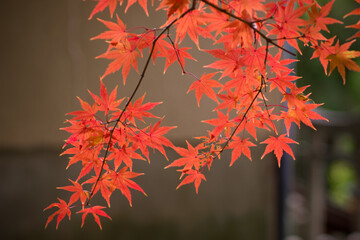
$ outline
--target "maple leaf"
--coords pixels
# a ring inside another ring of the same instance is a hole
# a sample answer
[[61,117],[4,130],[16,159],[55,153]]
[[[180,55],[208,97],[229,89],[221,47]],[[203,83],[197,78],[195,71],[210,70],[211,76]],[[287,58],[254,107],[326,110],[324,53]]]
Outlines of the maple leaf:
[[92,40],[99,39],[103,39],[110,40],[110,42],[112,45],[116,45],[117,43],[122,41],[125,40],[128,35],[128,33],[126,31],[126,25],[122,22],[118,16],[117,17],[117,24],[110,21],[106,21],[101,19],[97,19],[101,22],[110,30],[108,31],[106,31],[90,39]]
[[102,76],[101,78],[103,78],[109,74],[117,71],[121,68],[122,68],[122,72],[123,82],[125,86],[127,76],[130,70],[131,66],[138,72],[137,57],[141,57],[140,56],[139,52],[135,50],[134,46],[128,46],[128,44],[126,44],[120,43],[115,46],[115,50],[108,51],[105,53],[95,58],[115,59],[108,65],[108,66],[105,72]]
[[66,215],[68,215],[69,221],[71,216],[71,210],[70,212],[69,206],[65,201],[59,198],[58,199],[59,203],[54,203],[45,208],[44,211],[54,207],[60,208],[58,210],[48,217],[45,227],[46,229],[48,225],[57,214],[57,222],[56,229],[58,229],[58,226],[59,224]]
[[342,22],[333,18],[325,17],[329,14],[333,4],[335,0],[333,0],[331,1],[322,7],[321,6],[320,12],[315,3],[311,6],[309,12],[308,10],[309,18],[309,22],[315,25],[319,28],[328,32],[329,32],[327,25],[337,23],[342,23]]
[[68,113],[68,115],[70,115],[77,116],[72,119],[75,120],[90,120],[94,119],[94,117],[97,111],[98,111],[98,107],[95,103],[92,107],[88,102],[84,101],[79,97],[77,97],[80,102],[81,106],[83,110],[76,111]]
[[67,191],[74,192],[71,196],[68,205],[72,205],[75,202],[80,198],[80,200],[83,206],[88,198],[89,198],[89,192],[83,189],[82,184],[79,183],[71,180],[72,179],[68,179],[73,183],[73,186],[58,187],[58,189],[62,189]]
[[330,62],[330,65],[329,76],[336,67],[343,80],[343,84],[345,84],[346,80],[345,73],[345,67],[353,71],[360,71],[360,67],[353,61],[350,59],[355,58],[360,56],[360,51],[352,51],[348,50],[348,49],[355,40],[346,43],[340,46],[339,47],[339,42],[336,43],[334,53],[329,55],[327,58]]
[[[76,181],[80,180],[83,177],[89,173],[90,173],[90,171],[94,169],[94,170],[97,175],[99,173],[103,162],[102,161],[99,157],[100,152],[102,148],[102,145],[100,145],[91,150],[86,152],[87,154],[88,155],[83,155],[81,160],[82,162],[82,168]],[[108,168],[106,164],[104,166],[106,170]]]
[[94,94],[89,91],[90,94],[93,98],[96,104],[98,104],[99,108],[100,111],[104,111],[106,116],[109,112],[110,111],[117,111],[120,109],[116,108],[120,105],[124,98],[117,100],[116,101],[117,95],[117,85],[115,88],[111,93],[109,97],[106,87],[103,83],[102,78],[100,81],[101,85],[100,90],[100,97]]
[[158,150],[168,159],[165,151],[163,147],[164,146],[170,147],[174,148],[174,146],[166,137],[162,136],[172,129],[176,128],[176,126],[169,127],[165,126],[164,127],[160,127],[161,121],[162,123],[163,117],[162,119],[152,126],[150,124],[148,135],[148,139],[146,142],[146,144],[154,149]]
[[200,159],[198,155],[198,152],[202,145],[198,145],[195,149],[188,141],[186,141],[188,149],[177,147],[174,148],[175,151],[183,157],[174,161],[170,164],[165,167],[165,169],[166,169],[170,167],[175,167],[184,166],[184,169],[190,169],[193,167],[197,170],[199,170],[200,166]]
[[281,101],[282,102],[287,101],[288,106],[290,109],[294,107],[292,106],[297,106],[295,107],[300,108],[304,107],[305,103],[308,99],[309,94],[306,96],[302,94],[309,86],[309,85],[298,88],[294,85],[295,86],[290,87],[290,92],[287,92],[283,93],[284,97]]
[[197,195],[198,193],[198,189],[202,179],[206,181],[206,180],[205,176],[197,170],[189,169],[190,170],[185,170],[185,171],[188,176],[186,176],[182,182],[178,185],[176,189],[177,189],[182,186],[186,184],[188,184],[194,182],[195,187]]
[[265,151],[261,158],[262,160],[265,155],[266,155],[272,151],[275,153],[278,163],[279,168],[281,163],[281,158],[283,154],[283,151],[287,152],[294,160],[295,158],[293,152],[288,144],[294,143],[298,144],[299,143],[287,137],[283,134],[284,135],[276,136],[277,137],[271,136],[267,139],[264,141],[260,143],[263,144],[268,144],[266,147]]
[[[162,103],[163,102],[150,102],[143,104],[142,103],[145,97],[145,93],[143,96],[136,100],[133,104],[131,102],[128,106],[126,111],[124,115],[124,118],[131,122],[131,123],[135,125],[135,118],[140,120],[140,121],[144,122],[143,117],[155,118],[159,118],[148,112],[148,111],[152,109],[156,106]],[[119,113],[115,113],[113,118],[116,119],[120,116],[121,112],[117,112]]]
[[[360,15],[360,8],[356,8],[356,9],[345,15],[344,18],[345,18],[352,15]],[[360,0],[354,0],[357,2],[360,4]]]
[[289,135],[289,132],[291,125],[292,122],[296,123],[296,124],[300,129],[300,123],[302,122],[306,125],[316,130],[311,121],[312,120],[323,120],[328,121],[327,119],[323,117],[319,114],[313,111],[312,110],[323,104],[304,104],[304,106],[299,108],[300,107],[297,107],[290,109],[286,112],[284,112],[279,116],[284,119],[284,123],[287,131],[287,135]]
[[127,171],[128,167],[125,167],[121,169],[120,168],[119,172],[113,171],[109,171],[109,175],[111,179],[111,186],[110,191],[114,191],[114,189],[119,189],[126,198],[128,199],[130,206],[132,206],[131,195],[131,193],[129,189],[130,188],[137,190],[141,192],[146,196],[147,196],[143,189],[140,186],[130,179],[144,174],[142,173],[137,173],[129,171]]
[[251,153],[249,147],[257,146],[250,141],[249,142],[249,138],[243,139],[242,139],[238,137],[234,137],[232,142],[230,142],[229,147],[233,149],[232,152],[232,156],[230,164],[231,167],[235,161],[243,154],[251,161]]
[[78,213],[83,213],[82,218],[82,222],[81,227],[83,227],[87,214],[91,213],[93,216],[95,221],[99,226],[100,229],[102,229],[102,228],[99,216],[98,215],[109,218],[111,221],[111,217],[109,216],[102,210],[100,210],[106,207],[100,206],[94,206],[92,207],[85,208],[77,212]]
[[234,0],[229,3],[229,6],[233,9],[234,9],[236,13],[242,13],[240,12],[246,11],[247,14],[252,15],[253,15],[255,11],[262,11],[264,10],[264,6],[263,1],[265,0]]
[[210,8],[211,13],[204,13],[204,15],[203,15],[206,22],[207,23],[206,30],[210,32],[216,31],[215,36],[219,35],[226,26],[228,26],[230,16],[226,14],[216,10],[212,8]]
[[210,79],[217,73],[211,73],[209,74],[203,74],[200,78],[200,79],[193,82],[189,89],[187,93],[195,89],[195,93],[198,105],[203,94],[204,93],[211,99],[218,103],[219,103],[216,97],[216,95],[213,89],[214,88],[218,87],[222,87],[222,84],[215,80]]
[[175,46],[170,48],[166,49],[166,55],[164,56],[163,53],[160,53],[160,57],[161,56],[166,57],[166,60],[164,69],[163,74],[165,74],[168,67],[174,63],[175,61],[179,61],[180,58],[180,65],[184,67],[185,67],[185,58],[191,59],[197,61],[187,52],[186,51],[192,48],[187,47],[179,48],[178,44],[175,44]]
[[301,18],[310,6],[305,6],[297,8],[294,8],[294,3],[295,5],[296,0],[289,0],[285,8],[281,7],[277,8],[277,11],[275,15],[275,23],[270,25],[274,27],[269,31],[269,35],[278,35],[278,42],[281,47],[284,43],[285,38],[289,44],[293,47],[300,53],[301,52],[297,43],[296,38],[300,36],[299,32],[301,26],[307,25],[307,21]]
[[[358,23],[351,25],[345,27],[348,28],[360,29],[360,21],[356,22]],[[346,40],[350,40],[354,38],[360,38],[360,31],[359,31],[356,33],[351,37]]]
[[172,14],[176,12],[179,14],[183,13],[184,9],[186,9],[189,3],[189,0],[163,0],[160,4],[158,8],[156,10],[162,9],[164,8],[168,10],[167,17],[169,18]]
[[132,171],[132,166],[133,164],[132,159],[135,159],[144,160],[144,158],[142,156],[135,152],[133,147],[127,147],[128,143],[126,144],[125,144],[120,148],[114,148],[113,147],[112,152],[109,156],[108,159],[114,159],[114,162],[115,170],[117,170],[123,161],[125,164],[125,165],[129,167],[130,171]]
[[[147,8],[147,1],[149,0],[128,0],[128,3],[125,9],[125,13],[127,12],[128,8],[134,4],[135,2],[139,2],[138,3],[143,9],[147,16],[149,16]],[[153,0],[152,0],[152,4],[153,2]]]
[[333,37],[322,43],[321,42],[320,46],[314,46],[315,50],[311,58],[310,59],[316,58],[318,57],[320,62],[324,69],[326,75],[327,73],[327,68],[329,60],[327,57],[334,52],[335,47],[333,45],[332,47],[335,37]]
[[112,188],[111,179],[109,173],[104,173],[100,179],[98,181],[98,176],[94,176],[83,183],[84,184],[89,184],[98,182],[94,190],[93,188],[92,191],[94,196],[98,191],[100,189],[101,194],[102,196],[106,201],[108,205],[109,208],[110,206],[110,197],[113,191],[109,190]]
[[107,7],[109,7],[109,9],[111,17],[112,17],[114,12],[116,8],[117,2],[119,2],[120,6],[123,2],[123,0],[99,0],[98,4],[95,6],[91,14],[90,15],[89,20],[97,13],[102,11]]
[[234,76],[241,75],[243,72],[241,68],[245,65],[244,61],[243,60],[242,49],[236,48],[238,49],[232,49],[226,52],[222,49],[204,50],[220,60],[214,62],[208,65],[207,65],[203,67],[210,68],[219,69],[223,69],[222,76],[219,78],[221,79],[226,76]]
[[[251,47],[254,41],[254,33],[251,27],[246,23],[242,21],[236,19],[232,21],[231,21],[226,27],[228,34],[226,34],[216,41],[215,43],[220,43],[220,42],[224,43],[225,47],[225,49],[233,49],[238,46],[246,48]],[[242,15],[239,17],[242,19],[249,22],[251,21],[250,17],[246,12],[242,12]]]
[[[229,113],[234,107],[235,109],[238,103],[239,97],[229,90],[227,90],[227,94],[217,94],[217,95],[223,102],[218,105],[215,109],[215,110],[227,108],[227,113]],[[224,88],[226,86],[225,84]]]
[[205,25],[205,19],[203,16],[204,11],[203,7],[204,3],[200,3],[198,9],[192,11],[180,19],[176,22],[176,42],[181,43],[187,33],[190,38],[196,45],[199,49],[199,42],[198,37],[201,36],[205,38],[212,38],[212,36],[209,32],[209,31],[203,28],[202,25]]
[[212,131],[212,133],[216,138],[224,129],[225,131],[225,135],[228,136],[230,135],[231,126],[232,127],[236,126],[234,122],[229,120],[229,116],[224,114],[220,111],[217,111],[217,113],[219,118],[207,120],[201,121],[217,127]]
[[292,70],[288,69],[290,70],[282,72],[281,73],[272,78],[269,78],[268,81],[270,84],[270,91],[275,90],[273,89],[278,88],[282,93],[286,93],[286,88],[294,88],[295,86],[293,82],[298,79],[301,78],[292,74]]

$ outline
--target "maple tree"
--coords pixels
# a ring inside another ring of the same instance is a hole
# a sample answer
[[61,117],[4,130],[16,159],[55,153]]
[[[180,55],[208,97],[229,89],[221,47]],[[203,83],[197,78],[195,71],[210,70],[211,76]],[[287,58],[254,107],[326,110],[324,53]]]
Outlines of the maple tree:
[[[91,39],[104,40],[108,46],[105,52],[97,57],[111,60],[100,81],[100,96],[89,91],[94,103],[86,102],[79,98],[82,110],[71,112],[67,127],[62,128],[71,134],[66,141],[63,154],[70,155],[68,166],[79,163],[82,167],[76,179],[69,179],[72,185],[58,188],[71,193],[68,201],[58,198],[59,202],[49,205],[44,211],[57,206],[58,210],[48,217],[45,227],[57,216],[56,229],[66,214],[69,218],[73,212],[82,213],[82,227],[87,216],[90,212],[101,229],[99,215],[111,219],[102,209],[107,207],[93,204],[93,196],[99,193],[109,206],[112,193],[118,189],[132,206],[131,189],[147,194],[133,179],[143,174],[133,171],[133,160],[149,161],[149,149],[156,149],[167,159],[165,148],[173,148],[181,157],[168,164],[165,168],[177,167],[182,179],[177,188],[193,182],[197,194],[201,182],[206,180],[205,171],[210,169],[212,163],[226,149],[232,151],[230,166],[243,155],[251,161],[251,150],[262,143],[266,145],[262,158],[273,151],[280,167],[284,152],[295,158],[290,145],[298,143],[288,135],[293,122],[299,127],[302,123],[313,128],[312,120],[326,120],[315,111],[321,105],[313,102],[306,91],[309,86],[297,87],[298,78],[289,64],[296,60],[283,57],[284,53],[295,56],[304,46],[313,49],[312,59],[318,59],[329,76],[337,68],[344,83],[346,82],[346,69],[360,72],[360,68],[352,59],[360,57],[360,51],[348,50],[355,39],[360,37],[359,31],[344,43],[339,43],[327,27],[331,24],[341,24],[340,20],[328,17],[335,0],[330,1],[322,6],[314,0],[284,0],[267,2],[260,0],[161,0],[155,8],[167,12],[162,27],[127,29],[125,23],[114,13],[118,6],[121,10],[125,0],[98,0],[89,18],[108,8],[111,20],[98,19],[107,29]],[[136,100],[135,96],[146,75],[151,60],[156,64],[157,58],[165,58],[164,74],[168,67],[177,62],[183,73],[192,76],[194,80],[188,91],[195,94],[195,103],[199,106],[204,95],[216,103],[217,118],[204,120],[211,128],[206,136],[195,136],[199,143],[195,146],[187,142],[186,148],[174,146],[164,135],[176,126],[161,126],[163,120],[150,112],[161,102],[145,102],[145,94]],[[199,76],[186,71],[185,62],[195,59],[181,43],[187,35],[200,50],[217,59],[204,67],[213,71]],[[117,98],[117,87],[109,94],[103,80],[108,75],[119,71],[124,85],[132,67],[140,74],[136,86],[129,97]],[[148,16],[148,0],[128,0],[124,11],[137,2]],[[270,104],[266,96],[275,91],[283,97],[279,104]],[[198,37],[206,38],[214,44],[214,49],[201,49]],[[259,142],[258,137],[260,130],[266,131],[266,139]],[[345,16],[360,15],[360,7]],[[359,22],[346,27],[360,29]],[[139,70],[138,63],[143,58],[143,67]],[[285,127],[283,131],[277,122],[282,122]],[[285,46],[285,41],[291,46],[291,50]],[[148,119],[155,120],[149,123]]]

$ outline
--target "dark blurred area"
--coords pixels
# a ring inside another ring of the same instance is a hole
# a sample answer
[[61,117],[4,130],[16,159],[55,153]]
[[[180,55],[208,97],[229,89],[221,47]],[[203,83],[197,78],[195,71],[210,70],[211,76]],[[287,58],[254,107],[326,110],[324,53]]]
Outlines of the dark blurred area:
[[[54,221],[44,230],[46,219],[53,211],[42,211],[59,196],[66,199],[66,193],[55,188],[69,184],[68,178],[73,179],[79,171],[76,166],[65,170],[68,158],[60,155],[63,142],[69,136],[58,128],[65,127],[65,114],[80,108],[76,96],[90,100],[87,89],[98,94],[99,80],[109,61],[93,59],[107,49],[103,42],[88,40],[106,29],[96,18],[88,22],[88,17],[95,3],[91,1],[70,0],[54,1],[37,0],[33,1],[7,1],[2,4],[1,29],[2,63],[0,67],[2,75],[0,101],[1,105],[0,144],[0,183],[2,214],[0,229],[2,239],[98,239],[230,239],[273,240],[277,239],[296,240],[358,240],[360,231],[359,190],[360,183],[359,148],[360,139],[359,126],[360,93],[359,74],[348,73],[348,84],[342,87],[341,77],[334,72],[328,80],[317,61],[301,61],[302,65],[297,65],[297,69],[304,78],[303,85],[313,85],[311,97],[315,102],[325,102],[324,115],[331,121],[315,123],[317,131],[302,126],[301,132],[292,131],[300,145],[294,150],[297,160],[284,159],[280,170],[275,159],[266,158],[260,161],[263,147],[252,153],[253,163],[242,157],[229,169],[230,155],[226,152],[213,165],[211,171],[206,173],[207,182],[202,183],[197,196],[193,184],[176,190],[180,174],[173,169],[163,169],[168,163],[164,157],[156,152],[151,154],[151,164],[142,161],[134,163],[134,171],[146,173],[136,180],[149,196],[133,191],[133,208],[119,191],[111,197],[111,208],[105,210],[113,219],[100,218],[104,230],[100,230],[90,215],[81,229],[81,216],[73,213],[71,221],[63,220],[56,231]],[[217,113],[211,113],[214,103],[203,99],[199,109],[194,96],[186,93],[192,81],[190,77],[181,75],[181,69],[177,66],[171,66],[164,77],[162,70],[164,63],[159,60],[159,68],[151,66],[148,77],[142,86],[138,98],[146,91],[146,100],[164,102],[154,111],[159,116],[166,115],[163,124],[177,127],[169,133],[169,138],[178,146],[186,145],[184,140],[205,133],[207,126],[199,121],[215,117]],[[121,10],[117,11],[129,28],[140,25],[150,27],[159,26],[164,16],[158,12],[150,11],[150,15],[155,17],[152,23],[138,6],[132,6],[125,16]],[[126,86],[122,86],[120,75],[112,74],[104,80],[108,90],[119,84],[118,97],[129,96],[137,80],[137,73],[131,69]],[[202,65],[208,64],[209,58],[205,54],[197,56],[198,62],[189,62],[186,69],[199,75],[203,74]],[[338,19],[357,5],[354,0],[336,2],[334,8]],[[107,9],[96,17],[109,20],[109,14]],[[179,156],[171,150],[167,154],[171,162]],[[100,205],[106,205],[105,201],[98,199]],[[309,57],[309,53],[305,51],[303,57]]]

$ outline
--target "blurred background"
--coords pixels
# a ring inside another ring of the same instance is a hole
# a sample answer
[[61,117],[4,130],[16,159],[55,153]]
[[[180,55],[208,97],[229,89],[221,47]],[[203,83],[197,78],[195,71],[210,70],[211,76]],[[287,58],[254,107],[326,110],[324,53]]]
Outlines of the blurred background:
[[[67,156],[59,156],[67,134],[59,129],[65,126],[66,113],[80,109],[76,96],[91,101],[87,90],[98,93],[100,76],[104,73],[109,61],[93,59],[107,50],[103,41],[88,40],[106,29],[97,19],[87,20],[95,4],[91,1],[70,0],[54,1],[37,0],[33,1],[7,1],[2,4],[2,13],[0,17],[2,53],[0,99],[1,108],[0,141],[0,185],[2,213],[0,231],[4,239],[106,239],[115,237],[121,239],[284,239],[288,240],[313,239],[359,239],[360,223],[359,199],[360,171],[359,133],[360,89],[359,74],[347,73],[347,83],[344,87],[337,71],[328,79],[318,61],[308,61],[311,52],[305,51],[296,67],[299,75],[304,77],[299,83],[305,85],[311,84],[312,100],[325,103],[322,113],[331,121],[316,123],[317,132],[303,126],[301,132],[290,130],[300,144],[294,150],[297,160],[285,159],[280,170],[275,160],[269,157],[259,160],[264,149],[260,147],[252,154],[253,162],[241,158],[229,169],[230,156],[225,151],[220,160],[216,160],[211,171],[206,174],[207,182],[202,184],[197,196],[193,186],[189,185],[177,190],[179,174],[173,169],[163,169],[168,163],[164,157],[156,152],[151,154],[151,164],[144,162],[135,162],[134,171],[146,173],[136,180],[147,194],[133,193],[133,207],[129,207],[127,200],[118,192],[111,197],[111,208],[106,210],[113,220],[102,218],[102,232],[91,218],[86,220],[84,228],[80,228],[81,217],[74,213],[70,222],[65,218],[56,231],[54,221],[44,230],[45,222],[51,211],[43,212],[44,208],[55,201],[58,196],[65,196],[64,192],[55,188],[68,185],[68,179],[76,175],[78,169],[74,167],[66,170]],[[202,99],[198,109],[193,92],[185,95],[193,80],[188,76],[182,76],[180,67],[174,63],[163,76],[162,69],[164,63],[159,60],[159,67],[151,66],[137,97],[146,92],[146,100],[164,102],[155,109],[154,115],[165,116],[164,125],[179,126],[167,134],[176,146],[185,145],[185,139],[205,134],[207,126],[199,121],[216,117],[211,111],[214,107],[213,102]],[[152,28],[160,25],[165,14],[150,10],[151,22],[137,5],[131,7],[125,16],[122,10],[116,11],[129,28],[140,25]],[[132,69],[124,87],[119,74],[109,75],[104,81],[109,90],[119,84],[118,96],[129,96],[137,80],[137,73]],[[358,6],[354,0],[344,0],[335,2],[333,15],[339,19]],[[198,62],[186,61],[185,69],[198,75],[203,73],[202,65],[209,64],[208,54],[197,53]],[[349,28],[344,33],[341,25],[330,29],[339,36],[341,43],[355,32]],[[107,10],[95,17],[110,19]],[[179,156],[170,150],[168,156],[171,161]],[[353,24],[359,19],[355,16],[344,20]],[[196,48],[192,43],[184,41],[184,45]],[[352,49],[360,49],[359,43],[354,43]],[[204,43],[203,48],[211,48]],[[139,62],[140,70],[144,63]],[[325,1],[318,1],[323,6]]]

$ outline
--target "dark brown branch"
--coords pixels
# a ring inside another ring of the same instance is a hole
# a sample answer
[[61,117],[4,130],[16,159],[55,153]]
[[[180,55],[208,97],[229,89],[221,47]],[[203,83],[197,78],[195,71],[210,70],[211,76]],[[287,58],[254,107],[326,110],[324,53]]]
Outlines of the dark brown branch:
[[113,127],[110,131],[109,140],[107,144],[99,174],[95,183],[92,189],[88,200],[86,204],[87,205],[89,205],[89,203],[93,196],[97,185],[102,175],[102,173],[109,151],[111,144],[113,134],[124,113],[137,92],[143,80],[148,67],[155,48],[156,43],[161,36],[167,31],[180,19],[195,9],[196,4],[196,0],[194,0],[192,4],[191,8],[190,8],[179,16],[178,18],[174,20],[165,27],[154,40],[152,44],[152,47],[141,74],[137,84],[135,88],[122,111],[120,115],[116,121],[114,126]]

